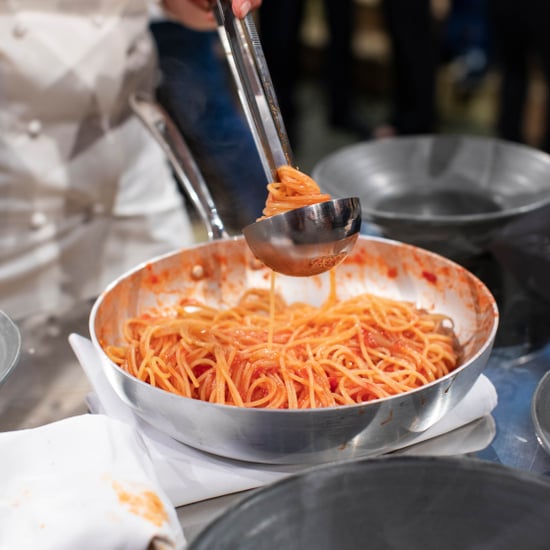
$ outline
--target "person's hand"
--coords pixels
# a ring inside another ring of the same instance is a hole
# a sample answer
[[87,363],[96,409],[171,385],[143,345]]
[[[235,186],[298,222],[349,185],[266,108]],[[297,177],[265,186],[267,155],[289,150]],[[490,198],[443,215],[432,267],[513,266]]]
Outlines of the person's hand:
[[248,12],[257,8],[262,4],[262,0],[232,0],[232,5],[233,11],[236,17],[242,18],[246,16]]
[[[186,12],[189,8],[189,4],[193,4],[193,8],[198,8],[204,12],[211,12],[211,11],[216,0],[164,0],[163,2],[165,9],[178,18],[185,19]],[[262,0],[231,0],[232,8],[236,17],[241,18],[245,17],[249,12],[261,6]]]

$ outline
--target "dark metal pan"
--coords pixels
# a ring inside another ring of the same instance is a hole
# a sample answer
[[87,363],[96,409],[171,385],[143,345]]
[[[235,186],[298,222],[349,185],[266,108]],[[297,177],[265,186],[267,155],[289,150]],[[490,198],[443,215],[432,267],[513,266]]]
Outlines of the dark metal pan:
[[210,524],[189,544],[189,550],[274,550],[395,549],[418,550],[516,550],[520,548],[533,550],[550,548],[550,480],[511,468],[470,458],[389,457],[377,459],[365,459],[316,468],[280,481],[247,497]]

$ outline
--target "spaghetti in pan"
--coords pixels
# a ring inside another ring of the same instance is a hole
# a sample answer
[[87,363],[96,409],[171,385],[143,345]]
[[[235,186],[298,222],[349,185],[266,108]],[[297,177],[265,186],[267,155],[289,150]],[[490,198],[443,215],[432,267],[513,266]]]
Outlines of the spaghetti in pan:
[[222,310],[193,301],[183,302],[174,308],[172,314],[149,312],[127,321],[124,330],[125,346],[107,346],[105,350],[110,359],[138,379],[173,393],[214,403],[259,408],[316,408],[360,403],[409,391],[446,375],[459,364],[460,352],[449,317],[416,309],[413,304],[366,294],[340,301],[332,290],[327,302],[318,307],[303,303],[287,304],[274,290],[270,289],[252,289],[245,291],[236,306]]

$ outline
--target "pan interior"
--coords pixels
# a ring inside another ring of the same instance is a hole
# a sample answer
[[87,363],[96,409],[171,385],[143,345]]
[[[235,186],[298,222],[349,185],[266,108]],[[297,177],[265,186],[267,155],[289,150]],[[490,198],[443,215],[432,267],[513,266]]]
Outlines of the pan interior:
[[[456,334],[463,348],[464,361],[468,361],[480,351],[495,329],[498,317],[493,297],[482,283],[460,266],[442,257],[418,248],[378,238],[360,237],[351,256],[336,269],[337,294],[342,300],[367,292],[394,299],[412,302],[418,307],[448,315],[453,321]],[[169,309],[182,298],[196,299],[219,309],[234,306],[245,289],[256,287],[269,288],[271,271],[256,262],[242,238],[230,241],[213,242],[172,254],[139,267],[113,284],[98,302],[94,316],[92,329],[100,342],[120,345],[125,321],[151,308]],[[325,273],[314,277],[291,277],[279,275],[275,278],[276,289],[289,304],[298,300],[320,306],[329,294],[329,275]]]
[[375,210],[397,215],[402,214],[429,218],[445,216],[461,216],[473,214],[493,213],[502,210],[501,205],[489,194],[456,189],[443,189],[431,191],[419,191],[411,190],[393,194],[380,198],[374,206]]

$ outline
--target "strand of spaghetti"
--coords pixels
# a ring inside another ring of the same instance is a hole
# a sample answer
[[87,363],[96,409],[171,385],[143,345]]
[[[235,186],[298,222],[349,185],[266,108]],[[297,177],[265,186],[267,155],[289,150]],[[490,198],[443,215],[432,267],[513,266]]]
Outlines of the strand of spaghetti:
[[298,402],[295,386],[293,384],[288,372],[287,365],[286,354],[282,353],[280,356],[280,362],[281,374],[284,385],[286,390],[287,396],[288,408],[297,408]]
[[315,362],[314,354],[312,352],[311,347],[308,343],[307,347],[307,351],[308,359],[306,365],[307,365],[307,369],[309,388],[309,407],[314,408],[316,407],[316,400],[315,396],[316,394],[316,390],[319,391],[319,386],[315,379],[313,370],[312,366]]
[[203,373],[199,378],[200,385],[198,390],[197,396],[200,400],[207,401],[212,401],[211,396],[215,388],[215,376],[216,366],[215,361],[205,358],[200,362],[199,368],[204,369],[210,368]]
[[224,355],[223,351],[220,347],[216,347],[215,351],[218,379],[217,377],[216,394],[216,403],[226,403],[226,387],[231,397],[231,401],[238,406],[243,406],[244,404],[236,387],[229,373],[229,369],[228,365],[232,362],[230,356],[228,361]]
[[329,294],[327,299],[325,303],[327,307],[335,305],[337,301],[336,286],[336,272],[334,268],[329,271]]
[[179,377],[174,377],[175,372],[173,368],[166,364],[158,358],[154,358],[151,362],[152,369],[157,377],[157,385],[163,389],[173,393],[181,393],[181,385],[173,383],[173,380],[179,380]]
[[269,302],[270,306],[269,321],[268,345],[268,349],[272,349],[275,318],[275,278],[276,276],[275,271],[271,271],[270,280],[270,297]]
[[[246,404],[250,407],[268,407],[273,400],[277,387],[276,383],[268,377],[264,376],[253,381],[246,393]],[[259,388],[261,390],[258,394],[262,396],[257,399],[253,398]]]
[[182,395],[189,396],[192,394],[192,387],[197,387],[198,382],[192,371],[189,367],[181,350],[181,346],[177,346],[174,352],[176,360],[175,362],[175,366],[178,370],[179,391]]
[[276,170],[277,181],[267,184],[268,195],[263,212],[263,217],[268,217],[294,209],[301,207],[326,201],[332,199],[329,194],[321,193],[320,189],[316,182],[310,177],[296,169],[290,166],[281,166]]
[[185,391],[184,395],[191,396],[192,392],[191,387],[195,388],[199,388],[199,382],[188,361],[187,360],[187,355],[185,352],[185,347],[181,344],[176,351],[176,360],[177,364],[181,366],[182,371],[182,378],[185,384]]
[[330,367],[332,370],[340,373],[339,382],[340,390],[346,390],[342,391],[343,395],[347,395],[348,387],[346,383],[351,383],[351,386],[357,388],[364,387],[381,397],[385,396],[387,394],[383,390],[383,386],[378,386],[372,387],[372,382],[362,376],[362,373],[369,375],[375,371],[368,369],[361,370],[357,369],[353,371],[336,361],[326,359],[323,364]]

